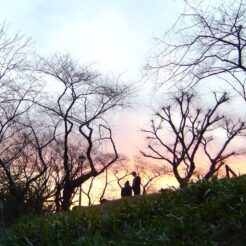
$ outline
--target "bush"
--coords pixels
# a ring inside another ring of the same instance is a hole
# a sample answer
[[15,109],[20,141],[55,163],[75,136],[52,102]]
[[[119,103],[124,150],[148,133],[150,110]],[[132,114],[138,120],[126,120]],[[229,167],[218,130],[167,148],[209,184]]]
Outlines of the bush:
[[21,216],[29,214],[42,214],[45,210],[44,205],[45,199],[43,198],[43,194],[39,192],[31,186],[29,189],[25,189],[21,184],[16,184],[14,190],[9,188],[4,190],[0,190],[0,199],[2,202],[3,207],[2,212],[3,216],[2,220],[3,220],[5,224],[9,224]]

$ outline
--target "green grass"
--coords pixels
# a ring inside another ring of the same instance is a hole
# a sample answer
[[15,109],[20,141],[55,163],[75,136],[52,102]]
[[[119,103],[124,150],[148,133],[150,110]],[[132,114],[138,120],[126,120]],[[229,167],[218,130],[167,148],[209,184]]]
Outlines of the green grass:
[[215,179],[210,182],[201,181],[185,189],[166,194],[155,194],[142,196],[119,200],[92,207],[70,212],[40,217],[27,217],[23,218],[13,225],[6,229],[1,231],[0,238],[0,245],[69,245],[101,245],[173,245],[241,245],[245,245],[246,239],[246,177],[241,177],[228,180],[217,180]]

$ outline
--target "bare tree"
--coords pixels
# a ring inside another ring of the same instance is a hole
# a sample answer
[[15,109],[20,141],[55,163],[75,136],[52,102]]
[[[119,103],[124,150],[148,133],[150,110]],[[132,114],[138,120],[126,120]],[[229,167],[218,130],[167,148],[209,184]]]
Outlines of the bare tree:
[[206,6],[207,1],[198,1],[196,5],[194,1],[186,0],[186,10],[179,18],[172,28],[165,35],[163,39],[157,39],[157,48],[154,52],[145,68],[150,75],[156,75],[159,83],[172,82],[181,82],[192,86],[198,82],[207,78],[214,76],[225,81],[246,101],[246,69],[245,62],[246,40],[246,28],[245,24],[246,14],[246,4],[244,0],[222,1],[215,1],[210,5]]
[[[148,151],[140,151],[144,156],[158,160],[161,160],[171,165],[174,175],[181,187],[186,187],[193,174],[199,161],[198,154],[201,159],[203,155],[208,157],[210,166],[205,176],[207,180],[213,175],[225,164],[227,159],[232,156],[241,153],[235,147],[232,152],[228,147],[232,140],[241,135],[245,130],[245,123],[239,120],[235,121],[227,120],[225,116],[220,113],[221,107],[230,100],[225,92],[222,95],[214,94],[214,104],[208,109],[201,109],[194,106],[195,100],[196,99],[194,93],[181,92],[178,96],[174,96],[173,101],[169,104],[163,106],[160,112],[155,113],[155,117],[151,122],[150,130],[142,130],[147,134],[148,146]],[[216,141],[215,133],[224,131],[224,138],[220,138],[220,142]],[[211,148],[213,146],[217,147]]]
[[[60,182],[57,186],[57,210],[68,210],[72,201],[72,196],[75,192],[76,188],[89,179],[98,175],[104,171],[117,160],[118,155],[112,135],[111,129],[106,122],[106,114],[116,108],[125,106],[125,100],[129,94],[129,86],[120,86],[119,81],[113,81],[108,78],[105,79],[97,73],[89,71],[88,67],[81,67],[75,64],[69,56],[56,55],[52,58],[47,60],[42,58],[35,68],[35,71],[42,75],[46,80],[50,79],[60,93],[54,94],[48,99],[46,94],[45,101],[40,98],[36,98],[33,102],[38,106],[50,117],[49,121],[54,123],[57,126],[59,137],[56,137],[56,142],[59,143],[59,150],[61,161],[60,165],[62,178],[60,178]],[[96,169],[96,161],[95,153],[99,151],[105,152],[105,148],[111,154],[111,158],[107,162],[100,170]],[[76,157],[76,161],[72,161],[70,153],[71,147],[75,145],[80,152]],[[86,172],[80,174],[80,170],[83,163],[87,163],[89,168]],[[80,164],[80,156],[85,155],[86,161]]]
[[113,183],[114,182],[116,182],[118,187],[121,189],[122,189],[124,185],[123,186],[122,181],[125,181],[128,176],[131,175],[131,168],[129,164],[129,160],[125,157],[121,157],[113,167],[112,165],[111,171],[112,169],[112,174],[114,177]]
[[147,161],[141,157],[137,157],[135,161],[136,162],[135,169],[138,174],[141,178],[142,195],[143,194],[144,195],[155,190],[157,180],[161,178],[165,175],[167,175],[171,173],[171,171],[165,166],[161,165],[161,166],[156,163],[151,163]]
[[[90,206],[96,202],[100,201],[106,198],[107,200],[110,195],[110,199],[119,197],[121,189],[124,187],[124,183],[127,179],[131,182],[132,178],[131,174],[132,170],[136,170],[141,177],[142,182],[141,183],[143,194],[147,194],[147,193],[155,190],[155,181],[160,178],[169,173],[166,167],[161,166],[151,163],[147,163],[144,159],[140,157],[136,158],[136,165],[132,166],[129,162],[125,156],[121,156],[115,163],[102,174],[100,176],[94,177],[89,180],[84,184],[82,189],[84,195],[88,201],[88,206]],[[97,165],[104,165],[104,162],[109,158],[107,156],[99,155]],[[96,184],[100,183],[100,189]]]
[[[100,191],[99,195],[100,193],[99,198],[98,200],[101,201],[103,200],[105,196],[109,185],[110,185],[111,181],[109,179],[109,175],[110,167],[105,170],[103,180],[103,184],[101,186],[101,193]],[[98,156],[98,161],[100,166],[105,167],[105,165],[107,162],[107,160],[112,158],[112,156],[111,156],[107,154],[106,155],[102,155]],[[114,166],[117,161],[118,160],[116,160],[114,164]],[[112,164],[111,168],[113,166]]]
[[[95,176],[88,180],[85,184],[82,189],[83,194],[85,195],[88,201],[88,206],[92,205],[96,202],[100,202],[105,197],[108,187],[111,183],[112,182],[109,178],[109,172],[111,168],[112,167],[119,161],[117,160],[113,165],[105,169],[104,173],[102,173],[99,175]],[[95,161],[97,170],[98,169],[100,169],[104,168],[108,160],[113,158],[108,154],[99,153],[96,155],[98,155]],[[94,187],[94,182],[98,182],[100,184],[100,188],[96,187]]]
[[19,33],[12,35],[8,35],[8,27],[6,23],[2,23],[0,27],[0,55],[1,53],[0,62],[0,78],[1,84],[0,88],[8,84],[14,83],[15,87],[18,80],[13,78],[21,78],[15,76],[19,76],[21,75],[16,73],[20,72],[22,73],[27,69],[29,60],[28,61],[29,55],[33,52],[31,48],[31,40],[27,38],[23,35]]
[[88,201],[88,206],[90,206],[94,204],[94,201],[92,197],[92,193],[91,195],[92,192],[94,181],[96,177],[95,176],[93,177],[86,182],[86,183],[90,183],[89,184],[86,190],[83,186],[82,191],[82,192],[86,197]]
[[127,158],[123,158],[119,161],[113,166],[112,167],[110,171],[113,173],[114,179],[113,181],[112,179],[112,185],[115,186],[115,181],[120,189],[124,188],[123,187],[123,182],[127,180],[127,178],[130,182],[133,178],[131,174],[133,170],[137,172],[137,173],[141,178],[141,182],[142,192],[143,194],[147,194],[148,192],[153,191],[153,189],[155,185],[155,181],[165,175],[171,172],[165,167],[158,165],[158,163],[148,162],[140,156],[136,156],[138,157],[135,157],[135,165],[130,164],[128,159]]
[[[18,33],[14,35],[8,35],[7,24],[2,24],[0,28],[0,150],[0,169],[1,173],[0,184],[0,188],[5,197],[5,202],[8,203],[5,209],[5,212],[9,210],[9,214],[13,217],[20,215],[21,212],[28,209],[37,212],[38,208],[31,207],[34,203],[34,196],[40,196],[44,194],[38,185],[40,185],[41,179],[47,169],[42,163],[38,152],[33,145],[37,141],[29,127],[26,127],[26,120],[33,106],[32,101],[38,94],[40,87],[36,80],[28,70],[29,58],[31,54],[30,44],[30,40]],[[29,140],[25,137],[29,134]],[[32,143],[29,141],[32,137]]]
[[17,115],[12,119],[3,135],[0,143],[1,147],[0,160],[0,168],[5,177],[0,182],[0,186],[5,187],[5,189],[8,193],[7,196],[11,199],[8,209],[13,216],[17,216],[25,212],[34,212],[39,213],[43,211],[43,205],[52,194],[50,194],[47,188],[49,183],[49,161],[48,154],[46,150],[49,145],[54,139],[54,135],[49,135],[46,127],[46,129],[38,127],[37,125],[33,126],[33,122],[28,121],[28,110],[27,111],[24,106],[25,111],[21,113],[21,117]]
[[[17,216],[21,213],[27,212],[40,213],[43,211],[43,205],[52,194],[49,193],[50,189],[47,189],[49,185],[49,179],[48,172],[49,170],[48,161],[43,162],[39,155],[39,150],[34,146],[34,142],[30,143],[30,135],[27,141],[24,136],[20,136],[19,142],[15,136],[15,141],[18,141],[18,145],[16,147],[18,154],[13,157],[15,158],[7,159],[9,152],[5,153],[5,160],[1,159],[1,168],[5,175],[6,187],[9,192],[8,196],[14,198],[9,206],[13,208],[11,213]],[[50,142],[49,141],[41,145],[42,153],[44,148]],[[22,141],[22,146],[20,146],[20,141]],[[12,156],[12,153],[9,154]]]

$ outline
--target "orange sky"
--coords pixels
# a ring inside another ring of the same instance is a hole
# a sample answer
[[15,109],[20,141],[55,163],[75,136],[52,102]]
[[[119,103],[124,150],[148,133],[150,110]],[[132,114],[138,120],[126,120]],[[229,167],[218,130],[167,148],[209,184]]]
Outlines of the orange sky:
[[[164,176],[157,180],[153,181],[154,189],[155,191],[159,191],[162,188],[178,187],[179,186],[177,181],[174,176],[170,175],[164,175]],[[231,168],[237,175],[246,173],[246,157],[236,157],[230,160],[232,161],[228,163]],[[102,175],[101,177],[99,177],[100,180],[94,182],[93,190],[92,195],[92,200],[94,204],[98,204],[99,202],[100,193],[104,185],[104,179]],[[114,188],[110,185],[107,190],[105,198],[110,199],[119,199],[120,197],[120,191],[121,191],[117,184],[114,184]],[[86,195],[82,194],[82,204],[83,206],[87,206],[88,201]],[[130,174],[125,179],[121,181],[122,185],[127,179],[131,183],[133,178]],[[78,199],[79,199],[78,195],[76,195],[73,201],[77,201],[74,205],[78,205]],[[135,163],[131,161],[130,161],[129,165],[133,167]],[[88,187],[88,182],[84,184],[83,185],[84,188]],[[222,168],[221,170],[222,174],[225,170],[225,168]],[[115,177],[111,176],[110,180],[113,180],[114,178]],[[199,172],[201,169],[199,166],[197,169]]]

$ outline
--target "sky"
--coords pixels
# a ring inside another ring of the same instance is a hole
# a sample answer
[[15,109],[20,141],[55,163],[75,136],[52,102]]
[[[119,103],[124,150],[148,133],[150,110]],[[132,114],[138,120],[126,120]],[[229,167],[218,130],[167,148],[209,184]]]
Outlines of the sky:
[[0,18],[10,24],[11,29],[20,31],[33,39],[38,52],[48,54],[57,51],[71,54],[82,62],[87,63],[96,63],[98,67],[104,71],[108,71],[118,73],[126,73],[128,78],[134,78],[138,72],[150,47],[153,37],[160,35],[171,25],[176,18],[178,13],[182,9],[181,0],[177,1],[171,0],[100,0],[72,0],[68,1],[60,0],[15,0],[7,1],[1,0]]
[[150,113],[152,108],[156,101],[155,95],[151,91],[152,84],[143,82],[142,72],[142,68],[154,42],[154,37],[162,37],[167,30],[169,30],[179,15],[183,10],[183,0],[65,0],[0,0],[1,5],[0,12],[0,23],[4,21],[9,24],[10,33],[18,31],[32,39],[34,47],[40,55],[48,56],[57,52],[71,55],[83,65],[94,64],[94,68],[105,74],[121,75],[123,80],[130,83],[137,82],[141,86],[137,92],[137,96],[132,100],[133,104],[132,108],[124,111],[119,111],[112,120],[113,132],[119,152],[124,154],[133,160],[134,155],[138,154],[140,149],[144,142],[144,137],[140,130],[146,126],[150,119]]
[[47,1],[43,0],[12,0],[10,1],[0,0],[1,4],[0,13],[0,22],[4,21],[9,24],[9,29],[12,33],[18,31],[32,39],[34,47],[39,54],[46,56],[52,55],[56,52],[69,54],[81,63],[86,65],[91,64],[102,73],[121,75],[123,80],[130,83],[134,82],[142,83],[133,102],[133,108],[123,112],[119,112],[112,121],[114,126],[114,133],[119,151],[131,157],[138,153],[140,145],[143,139],[140,130],[146,123],[149,118],[149,113],[148,109],[152,99],[151,94],[149,89],[151,85],[141,82],[142,78],[142,67],[153,43],[154,36],[162,36],[164,32],[168,30],[182,10],[182,0],[68,0],[51,0]]

